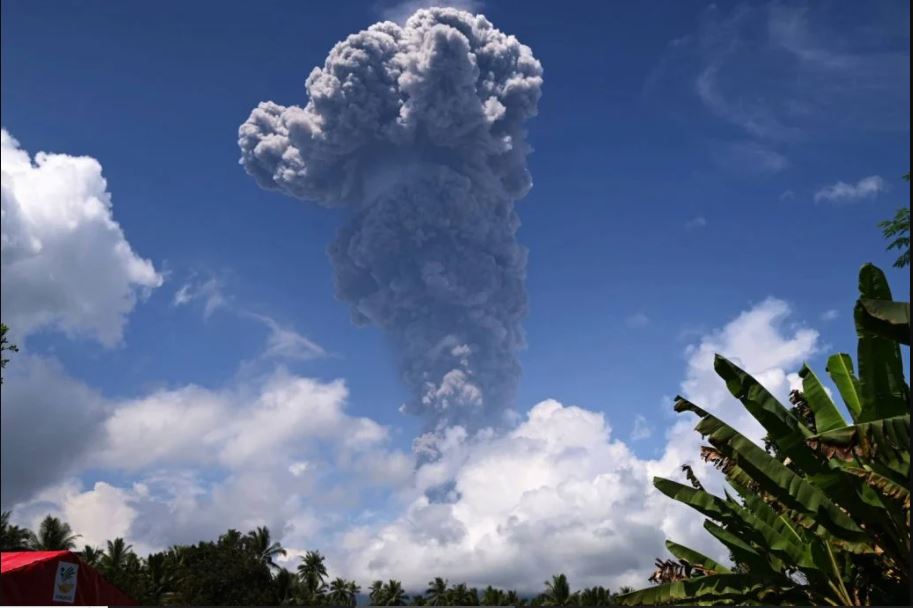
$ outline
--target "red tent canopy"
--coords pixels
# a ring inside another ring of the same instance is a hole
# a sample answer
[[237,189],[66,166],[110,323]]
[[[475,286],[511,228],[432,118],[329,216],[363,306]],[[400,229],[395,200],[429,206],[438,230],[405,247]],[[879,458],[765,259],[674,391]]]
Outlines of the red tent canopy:
[[10,605],[136,605],[134,601],[102,577],[100,573],[85,562],[76,554],[69,551],[32,551],[28,552],[3,552],[0,556],[0,603]]

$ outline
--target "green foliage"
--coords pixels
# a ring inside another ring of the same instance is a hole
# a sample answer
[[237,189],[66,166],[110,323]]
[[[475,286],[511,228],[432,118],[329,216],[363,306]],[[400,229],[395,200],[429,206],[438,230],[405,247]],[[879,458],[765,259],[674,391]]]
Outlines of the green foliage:
[[86,563],[94,567],[98,567],[100,565],[101,557],[105,554],[102,550],[85,544],[84,549],[78,553]]
[[239,605],[270,604],[275,596],[270,572],[257,555],[223,537],[217,543],[208,542],[182,548],[174,560],[177,564],[173,595],[182,605]]
[[586,588],[577,594],[578,600],[577,605],[582,606],[609,606],[614,605],[614,599],[609,589],[601,586]]
[[274,560],[278,556],[285,556],[288,552],[277,542],[273,542],[271,536],[269,529],[265,526],[261,526],[248,533],[246,541],[251,550],[260,557],[261,561],[271,568],[279,568]]
[[449,595],[448,581],[440,577],[438,577],[428,582],[428,587],[425,593],[426,605],[433,606],[444,606],[449,604]]
[[303,561],[298,567],[298,574],[301,585],[298,601],[307,605],[317,605],[323,602],[326,592],[325,580],[327,576],[327,571],[324,557],[318,551],[308,551]]
[[860,270],[860,296],[855,315],[858,340],[858,379],[849,355],[841,354],[829,358],[827,371],[840,392],[851,419],[846,421],[816,376],[806,365],[801,371],[802,391],[792,393],[793,408],[784,407],[754,378],[723,357],[717,356],[715,370],[726,382],[727,388],[765,429],[770,450],[764,451],[718,418],[679,396],[674,410],[695,413],[700,420],[695,428],[709,443],[701,449],[702,457],[722,471],[735,495],[713,496],[691,475],[691,487],[659,477],[653,482],[662,493],[691,507],[708,517],[703,527],[727,548],[735,564],[733,571],[695,551],[669,541],[666,546],[678,561],[658,559],[650,581],[658,585],[618,597],[621,604],[788,604],[889,605],[909,603],[910,507],[910,434],[909,393],[898,343],[900,335],[909,336],[909,304],[894,302],[882,271],[868,264]]
[[[886,239],[892,239],[888,246],[888,250],[895,249],[900,250],[901,254],[895,261],[893,265],[899,269],[910,265],[910,228],[911,222],[909,205],[899,209],[893,218],[879,223],[881,229],[883,234]],[[910,174],[909,172],[903,176],[908,183],[910,180]]]
[[[8,359],[3,356],[3,352],[18,352],[18,348],[17,345],[9,343],[7,336],[8,328],[5,324],[0,323],[0,371],[6,366]],[[0,374],[0,384],[2,384],[2,374]]]
[[574,603],[567,577],[563,574],[554,575],[551,580],[545,582],[546,590],[542,597],[542,601],[541,605],[548,606],[565,606]]
[[393,579],[390,579],[382,588],[383,605],[388,606],[401,606],[406,605],[408,598],[402,586],[401,582]]
[[0,551],[19,551],[26,550],[29,546],[29,541],[31,537],[30,531],[26,529],[9,523],[11,514],[8,510],[0,514]]
[[62,522],[58,518],[47,515],[40,524],[38,534],[30,533],[29,543],[28,544],[30,549],[44,551],[67,550],[75,549],[76,545],[76,541],[80,535],[74,534],[69,524]]
[[337,577],[330,584],[327,599],[330,604],[337,606],[355,606],[357,602],[357,598],[360,588],[354,581],[350,581]]

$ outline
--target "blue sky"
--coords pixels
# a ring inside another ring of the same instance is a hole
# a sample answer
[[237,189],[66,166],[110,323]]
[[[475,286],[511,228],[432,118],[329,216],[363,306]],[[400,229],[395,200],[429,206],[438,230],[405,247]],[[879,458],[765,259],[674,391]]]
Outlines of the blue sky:
[[[468,5],[529,47],[545,69],[539,115],[527,123],[533,189],[516,207],[522,221],[517,239],[529,249],[527,339],[516,406],[522,414],[548,397],[600,414],[638,459],[657,458],[669,451],[670,399],[688,379],[689,345],[713,342],[714,332],[776,297],[790,310],[774,326],[787,343],[805,329],[818,331],[816,346],[799,349],[820,367],[829,352],[855,350],[851,317],[856,271],[867,260],[888,269],[894,256],[886,251],[876,224],[910,199],[901,175],[909,169],[909,3],[793,3],[617,2],[555,3],[493,2]],[[239,165],[238,128],[259,101],[305,105],[304,79],[336,42],[388,15],[398,17],[411,7],[370,2],[156,3],[5,1],[2,6],[2,124],[25,151],[91,156],[101,164],[117,221],[137,256],[149,260],[164,279],[129,310],[121,343],[107,347],[91,336],[40,326],[28,335],[24,354],[55,359],[68,376],[114,403],[191,385],[243,393],[249,381],[276,369],[325,382],[342,377],[349,390],[346,412],[390,428],[389,451],[408,450],[422,423],[397,411],[407,398],[386,336],[376,327],[357,327],[333,292],[333,273],[326,251],[345,215],[260,189]],[[89,465],[72,474],[77,483],[131,484],[140,473]],[[269,322],[295,333],[295,356],[268,356]],[[889,269],[896,296],[909,295],[908,273]],[[653,431],[648,438],[630,439],[639,414]],[[637,580],[632,567],[619,565],[616,580]],[[352,510],[358,520],[373,499],[362,497]],[[176,306],[179,290],[198,296]],[[207,465],[193,465],[199,477],[210,475]],[[218,297],[207,315],[207,297]]]

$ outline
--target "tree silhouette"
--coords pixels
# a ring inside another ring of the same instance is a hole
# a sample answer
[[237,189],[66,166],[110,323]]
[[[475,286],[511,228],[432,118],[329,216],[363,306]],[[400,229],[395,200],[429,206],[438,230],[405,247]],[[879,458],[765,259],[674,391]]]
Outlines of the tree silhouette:
[[543,605],[554,606],[564,606],[572,604],[572,596],[567,577],[563,574],[553,575],[551,581],[545,581],[546,589],[542,597]]
[[9,342],[6,336],[9,328],[4,324],[0,323],[0,384],[2,384],[2,370],[6,365],[8,361],[3,355],[4,351],[13,352],[18,352],[18,346]]
[[116,574],[124,569],[128,559],[132,552],[132,545],[127,545],[124,539],[119,537],[111,541],[107,541],[107,549],[101,555],[99,559],[99,564],[106,573],[111,574]]
[[287,553],[280,543],[272,541],[269,529],[265,526],[261,526],[248,533],[247,539],[253,551],[258,555],[265,564],[274,569],[279,568],[274,560],[278,555],[285,556]]
[[428,587],[425,592],[426,605],[433,606],[441,606],[448,605],[449,601],[449,595],[448,581],[440,577],[436,577],[428,583]]
[[31,535],[30,531],[26,529],[9,523],[11,512],[6,511],[0,514],[0,551],[20,551],[28,548]]
[[76,541],[81,535],[74,534],[69,524],[62,522],[57,518],[49,515],[40,523],[38,534],[30,533],[29,547],[34,550],[50,551],[59,550],[71,550],[76,548]]
[[383,605],[390,606],[401,606],[405,605],[408,598],[403,589],[401,582],[393,579],[390,579],[383,587],[383,597],[384,601]]
[[379,580],[372,581],[370,588],[369,598],[371,605],[377,606],[384,605],[385,595],[384,597],[385,590],[383,581]]
[[303,601],[309,605],[316,605],[320,603],[326,587],[325,580],[327,576],[327,572],[325,564],[325,558],[317,551],[308,551],[303,561],[298,567],[298,574],[302,585]]

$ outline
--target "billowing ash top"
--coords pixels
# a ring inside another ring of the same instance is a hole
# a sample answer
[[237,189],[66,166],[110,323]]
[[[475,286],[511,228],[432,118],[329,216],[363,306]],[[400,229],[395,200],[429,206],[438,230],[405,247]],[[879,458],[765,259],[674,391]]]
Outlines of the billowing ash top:
[[339,43],[331,50],[323,67],[314,69],[305,83],[309,99],[305,108],[262,102],[239,129],[242,164],[262,187],[331,206],[359,203],[373,195],[365,185],[377,162],[392,158],[415,158],[420,155],[439,159],[465,173],[489,172],[510,199],[520,198],[528,191],[531,181],[525,165],[524,121],[536,114],[542,82],[542,68],[526,45],[494,28],[486,17],[448,8],[420,9],[403,26],[381,21]]

